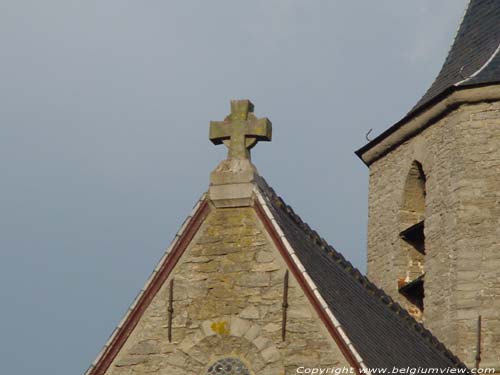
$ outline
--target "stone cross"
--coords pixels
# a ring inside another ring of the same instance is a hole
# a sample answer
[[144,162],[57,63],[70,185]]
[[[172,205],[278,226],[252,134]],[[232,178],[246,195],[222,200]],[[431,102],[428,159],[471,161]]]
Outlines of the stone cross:
[[272,133],[272,123],[266,118],[258,119],[253,113],[254,105],[248,100],[233,100],[231,103],[231,113],[222,121],[211,121],[210,126],[209,139],[216,145],[223,143],[228,147],[228,159],[250,159],[250,149],[255,146],[258,141],[271,141]]

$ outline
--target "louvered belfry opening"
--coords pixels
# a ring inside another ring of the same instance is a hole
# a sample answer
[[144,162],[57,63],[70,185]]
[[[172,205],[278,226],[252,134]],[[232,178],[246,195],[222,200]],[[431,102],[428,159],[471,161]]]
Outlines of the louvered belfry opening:
[[410,313],[420,320],[422,317],[424,306],[424,285],[425,241],[425,237],[424,233],[425,221],[426,178],[422,166],[419,162],[414,161],[411,166],[406,180],[402,205],[400,212],[400,243],[401,249],[399,259],[399,268],[398,287],[399,291],[408,301]]

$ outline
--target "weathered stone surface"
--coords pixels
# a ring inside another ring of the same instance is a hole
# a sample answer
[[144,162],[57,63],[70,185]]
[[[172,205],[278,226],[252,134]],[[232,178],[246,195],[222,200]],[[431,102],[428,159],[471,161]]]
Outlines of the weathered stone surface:
[[253,340],[253,343],[257,349],[262,350],[267,348],[272,345],[272,341],[269,339],[263,336],[260,336]]
[[[348,364],[326,330],[311,311],[309,302],[294,278],[290,277],[288,326],[286,341],[282,342],[281,331],[283,280],[285,266],[273,244],[268,240],[252,208],[216,209],[210,214],[201,230],[173,271],[174,285],[173,342],[169,343],[167,337],[168,281],[160,290],[148,308],[122,350],[108,370],[107,375],[137,375],[150,373],[167,374],[204,374],[214,359],[226,356],[235,356],[248,364],[254,375],[272,375],[295,374],[297,365],[325,366],[334,363]],[[261,269],[264,264],[269,269]]]
[[262,350],[262,356],[264,360],[268,363],[272,363],[277,361],[281,358],[280,353],[276,347],[274,345]]
[[253,272],[255,273],[242,274],[236,281],[237,286],[249,287],[264,287],[270,285],[270,275],[264,272]]
[[500,315],[490,315],[490,309],[500,310],[500,292],[499,288],[500,272],[500,204],[500,102],[461,105],[429,127],[372,164],[370,168],[368,245],[368,276],[400,303],[410,309],[411,305],[398,291],[398,280],[409,276],[409,249],[399,235],[402,223],[406,218],[402,209],[405,197],[409,195],[407,180],[414,160],[421,163],[426,180],[425,187],[425,258],[422,265],[425,272],[425,292],[423,322],[442,342],[468,365],[474,365],[475,347],[478,315],[484,315],[482,338],[490,345],[483,345],[483,363],[498,361],[500,357],[500,344],[499,331],[492,328],[500,321]]
[[258,263],[268,263],[273,261],[274,259],[273,254],[267,251],[260,251],[256,254],[256,258],[255,258]]
[[262,328],[258,325],[252,325],[245,334],[244,336],[248,341],[252,341],[258,337],[260,333],[261,329]]
[[260,315],[259,309],[255,306],[252,305],[247,307],[241,311],[240,316],[245,319],[258,319]]
[[156,354],[160,352],[160,348],[158,342],[155,340],[148,340],[140,342],[131,348],[129,352],[130,354],[143,355],[152,354]]
[[228,148],[228,158],[222,161],[211,174],[210,181],[209,195],[212,202],[216,207],[237,207],[250,206],[253,198],[253,184],[258,174],[256,169],[250,161],[250,149],[259,141],[271,141],[272,127],[270,122],[267,118],[258,119],[253,113],[253,105],[247,100],[231,101],[231,114],[226,117],[224,121],[211,121],[210,126],[210,140],[215,144],[225,144]]
[[276,323],[267,323],[263,328],[264,331],[269,332],[275,332],[280,330],[281,329],[281,325]]
[[115,364],[116,367],[120,367],[131,366],[147,362],[149,358],[150,357],[144,356],[129,356],[127,357],[126,357],[116,361]]
[[254,106],[248,99],[243,100],[235,100],[231,101],[231,113],[222,121],[211,121],[209,139],[215,144],[219,144],[224,143],[228,148],[228,160],[248,160],[250,157],[250,150],[258,141],[270,141],[272,136],[272,126],[270,121],[266,118],[258,119],[253,112]]

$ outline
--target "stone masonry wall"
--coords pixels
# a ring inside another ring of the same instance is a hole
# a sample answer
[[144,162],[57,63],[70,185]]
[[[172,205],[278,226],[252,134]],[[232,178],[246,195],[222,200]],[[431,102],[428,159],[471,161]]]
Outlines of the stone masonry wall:
[[500,264],[500,102],[465,105],[460,107],[371,165],[370,170],[368,247],[368,276],[394,298],[407,307],[406,300],[397,291],[397,279],[405,274],[404,248],[399,237],[400,223],[400,214],[407,175],[413,162],[421,162],[426,178],[425,239],[426,254],[424,264],[425,273],[424,324],[457,355],[471,367],[474,363],[478,315],[483,315],[482,366],[495,366],[500,370]]
[[247,364],[253,375],[295,374],[297,366],[326,367],[346,365],[345,359],[323,326],[294,278],[290,273],[289,303],[286,341],[282,343],[281,334],[283,279],[286,268],[284,262],[265,232],[253,209],[248,207],[220,209],[213,210],[200,229],[173,272],[174,284],[174,297],[173,342],[169,343],[167,337],[168,279],[148,308],[134,331],[108,370],[108,375],[126,375],[151,373],[165,375],[205,375],[210,364],[223,357],[235,357]]

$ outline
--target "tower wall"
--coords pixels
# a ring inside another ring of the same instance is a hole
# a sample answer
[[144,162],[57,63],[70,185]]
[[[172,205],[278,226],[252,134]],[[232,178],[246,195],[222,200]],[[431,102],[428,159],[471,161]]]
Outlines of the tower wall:
[[500,368],[500,111],[500,102],[462,105],[370,165],[369,217],[368,234],[368,277],[408,309],[415,307],[397,289],[408,275],[409,261],[407,245],[400,235],[403,217],[402,208],[408,193],[408,174],[416,161],[421,165],[425,176],[425,254],[423,264],[425,274],[423,323],[469,366],[473,366],[476,349],[478,316],[482,314],[482,366],[493,366]]

